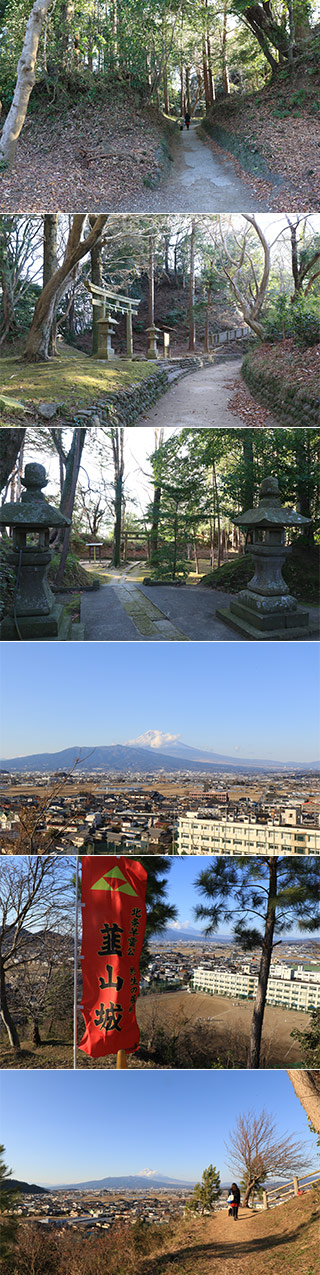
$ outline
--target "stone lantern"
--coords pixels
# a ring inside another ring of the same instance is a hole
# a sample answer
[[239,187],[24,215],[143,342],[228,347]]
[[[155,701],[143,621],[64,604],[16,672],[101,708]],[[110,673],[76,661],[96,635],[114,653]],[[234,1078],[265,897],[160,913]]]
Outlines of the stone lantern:
[[12,539],[7,554],[8,563],[15,573],[14,594],[6,614],[0,626],[0,632],[2,640],[37,639],[52,639],[61,640],[83,636],[80,625],[74,625],[65,614],[63,606],[56,602],[47,580],[47,573],[52,554],[49,544],[49,529],[54,528],[66,528],[71,521],[47,502],[42,490],[47,484],[46,471],[40,463],[30,463],[25,466],[25,474],[22,483],[25,488],[20,501],[7,503],[0,507],[0,526],[12,528]]
[[286,542],[286,528],[303,528],[309,526],[312,521],[295,511],[282,506],[277,478],[270,476],[262,481],[259,493],[260,499],[257,508],[250,509],[233,519],[234,524],[247,531],[245,551],[253,557],[255,570],[252,579],[230,604],[230,608],[218,608],[217,615],[248,638],[269,639],[283,639],[305,637],[309,634],[309,613],[298,606],[282,576],[282,565],[292,549]]
[[152,323],[146,330],[148,337],[148,348],[146,358],[152,360],[156,360],[158,357],[158,350],[157,345],[158,339],[160,335],[160,330]]
[[98,329],[98,343],[97,358],[103,360],[107,361],[115,359],[117,357],[114,349],[112,345],[112,340],[115,334],[116,327],[118,326],[118,321],[109,313],[102,318],[98,319],[97,325]]

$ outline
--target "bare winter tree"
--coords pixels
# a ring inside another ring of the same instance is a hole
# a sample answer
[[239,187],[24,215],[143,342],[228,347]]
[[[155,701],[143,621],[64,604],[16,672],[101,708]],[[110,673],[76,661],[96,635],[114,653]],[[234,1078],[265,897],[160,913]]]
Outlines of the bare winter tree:
[[[253,215],[245,214],[244,219],[247,224],[240,237],[232,226],[234,246],[232,248],[224,231],[222,219],[219,219],[220,236],[224,252],[222,259],[222,268],[241,310],[245,321],[259,338],[263,338],[263,327],[259,318],[266,295],[270,270],[270,247],[261,228]],[[259,278],[248,230],[251,224],[263,250],[263,264],[261,274]]]
[[11,164],[14,158],[17,142],[25,121],[30,97],[35,81],[35,68],[41,31],[52,4],[52,0],[35,0],[26,27],[23,47],[17,70],[17,77],[14,95],[2,132],[0,142],[0,163]]
[[[61,860],[49,855],[37,856],[27,855],[17,859],[14,855],[1,860],[0,899],[1,916],[0,923],[0,972],[1,994],[1,1018],[6,1029],[11,1046],[18,1050],[20,1046],[19,1033],[10,1002],[13,995],[13,988],[21,971],[30,970],[30,964],[39,960],[39,941],[44,944],[56,930],[66,936],[72,922],[73,898],[69,884],[75,859],[65,858],[62,866]],[[38,945],[34,940],[38,935]]]
[[287,1073],[297,1096],[303,1107],[314,1129],[320,1135],[320,1071],[317,1069],[313,1070],[288,1070]]
[[226,1145],[230,1168],[245,1184],[243,1206],[248,1208],[250,1195],[261,1186],[268,1176],[288,1176],[309,1169],[310,1159],[304,1145],[290,1135],[281,1136],[278,1132],[273,1118],[263,1109],[259,1115],[251,1111],[245,1116],[240,1115]]
[[291,299],[295,300],[297,296],[308,294],[316,280],[320,275],[320,242],[319,237],[314,235],[309,225],[309,218],[297,216],[293,218],[287,214],[286,219],[290,231],[291,251],[291,264],[294,287],[294,293]]

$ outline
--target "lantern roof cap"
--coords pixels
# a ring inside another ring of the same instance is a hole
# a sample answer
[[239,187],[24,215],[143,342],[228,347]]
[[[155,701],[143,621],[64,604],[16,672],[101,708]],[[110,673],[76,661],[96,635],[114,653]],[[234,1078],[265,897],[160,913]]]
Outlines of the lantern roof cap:
[[8,502],[0,507],[0,525],[9,526],[18,526],[33,529],[68,526],[71,522],[60,511],[48,503],[42,490],[48,482],[44,466],[36,462],[31,462],[25,465],[24,477],[20,480],[26,490],[22,492],[21,500],[17,502]]
[[232,520],[237,525],[247,527],[261,527],[276,526],[280,527],[293,526],[302,527],[310,525],[311,519],[306,517],[295,510],[282,506],[278,481],[275,476],[269,476],[261,482],[259,493],[259,503],[257,507],[245,511]]

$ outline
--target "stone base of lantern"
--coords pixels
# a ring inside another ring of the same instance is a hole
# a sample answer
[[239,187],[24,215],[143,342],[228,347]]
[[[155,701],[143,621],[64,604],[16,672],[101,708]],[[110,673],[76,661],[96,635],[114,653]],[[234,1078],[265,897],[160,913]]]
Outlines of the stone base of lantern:
[[293,640],[309,636],[316,629],[310,621],[309,613],[296,606],[293,599],[288,597],[279,599],[262,598],[258,595],[253,595],[249,603],[242,601],[240,597],[231,602],[229,608],[217,608],[216,615],[227,624],[235,629],[248,639],[263,640]]
[[76,641],[84,640],[85,632],[83,624],[73,623],[71,618],[61,604],[55,603],[49,613],[45,615],[17,615],[15,620],[14,614],[7,614],[3,619],[0,625],[0,637],[2,641],[18,640]]

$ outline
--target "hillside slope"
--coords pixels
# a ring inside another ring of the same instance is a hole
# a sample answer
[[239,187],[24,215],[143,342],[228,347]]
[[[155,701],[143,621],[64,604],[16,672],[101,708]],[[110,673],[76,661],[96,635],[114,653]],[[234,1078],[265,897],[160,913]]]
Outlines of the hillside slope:
[[173,1275],[207,1275],[279,1275],[283,1272],[289,1275],[315,1275],[318,1270],[319,1241],[319,1192],[315,1189],[300,1197],[269,1211],[254,1213],[240,1209],[237,1224],[228,1218],[226,1210],[214,1216],[182,1224],[176,1230],[172,1245],[165,1253],[143,1260],[139,1268],[139,1275]]
[[320,100],[319,66],[320,44],[320,26],[314,30],[308,43],[296,59],[292,72],[286,66],[270,79],[266,87],[250,94],[233,93],[229,98],[218,98],[204,122],[204,126],[213,148],[224,149],[238,162],[237,171],[243,174],[243,169],[255,177],[258,199],[268,196],[272,209],[305,212],[317,211],[319,206],[320,186],[319,118]]

